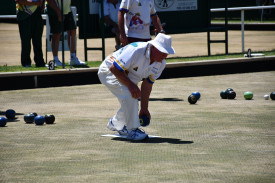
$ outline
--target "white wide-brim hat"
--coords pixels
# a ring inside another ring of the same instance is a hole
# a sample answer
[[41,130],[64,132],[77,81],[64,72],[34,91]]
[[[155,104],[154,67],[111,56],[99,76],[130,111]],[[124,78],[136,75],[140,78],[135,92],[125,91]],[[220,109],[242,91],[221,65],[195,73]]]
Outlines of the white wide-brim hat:
[[171,36],[166,35],[162,33],[159,33],[155,38],[154,40],[147,41],[151,44],[161,52],[163,53],[170,54],[174,54],[175,52],[175,51],[171,44],[172,43]]

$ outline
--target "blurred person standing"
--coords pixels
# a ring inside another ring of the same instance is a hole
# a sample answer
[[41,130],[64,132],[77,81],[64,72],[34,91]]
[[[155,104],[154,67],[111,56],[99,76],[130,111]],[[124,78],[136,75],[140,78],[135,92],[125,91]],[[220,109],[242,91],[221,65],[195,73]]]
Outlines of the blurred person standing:
[[[58,57],[58,53],[59,43],[61,36],[61,29],[62,31],[61,22],[62,17],[61,12],[61,0],[47,0],[48,4],[47,8],[47,12],[49,17],[49,21],[51,29],[50,30],[52,34],[52,49],[55,65],[56,66],[62,66],[62,64]],[[86,63],[78,59],[76,55],[76,23],[75,23],[71,9],[71,0],[63,0],[63,9],[64,31],[67,31],[68,39],[68,45],[70,49],[70,58],[69,63],[71,66],[82,65],[86,65]]]
[[132,0],[122,0],[119,11],[118,16],[118,24],[120,32],[120,40],[123,46],[133,42],[145,42],[151,40],[150,31],[150,27],[151,21],[159,33],[165,33],[165,32],[162,27],[161,22],[156,12],[154,4],[154,0],[138,0],[140,1]]
[[42,12],[44,9],[44,0],[15,0],[17,7],[17,18],[19,29],[20,36],[21,40],[21,65],[24,67],[31,67],[31,60],[30,56],[31,48],[31,42],[32,42],[34,54],[34,60],[36,67],[45,67],[45,63],[43,58],[42,45],[42,39],[43,29],[44,25],[42,17]]
[[[118,0],[104,0],[103,3],[104,3],[103,8],[104,6],[104,21],[107,26],[105,27],[110,30],[111,30],[111,32],[115,34],[115,43],[116,41],[115,49],[117,50],[121,48],[122,47],[121,45],[120,38],[120,34],[118,26],[118,13],[120,5],[120,1]],[[99,14],[101,17],[101,6],[99,9]]]

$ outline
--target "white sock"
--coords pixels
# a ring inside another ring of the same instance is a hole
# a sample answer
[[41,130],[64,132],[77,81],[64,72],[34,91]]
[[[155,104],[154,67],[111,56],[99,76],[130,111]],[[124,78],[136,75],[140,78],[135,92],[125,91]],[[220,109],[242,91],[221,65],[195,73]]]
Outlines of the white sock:
[[76,57],[76,53],[71,53],[71,57],[74,58]]

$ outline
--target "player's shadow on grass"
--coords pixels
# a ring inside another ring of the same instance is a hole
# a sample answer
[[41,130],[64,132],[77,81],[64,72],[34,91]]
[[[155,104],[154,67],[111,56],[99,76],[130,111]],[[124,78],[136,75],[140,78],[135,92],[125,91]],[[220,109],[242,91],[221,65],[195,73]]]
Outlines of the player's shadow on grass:
[[[0,115],[1,115],[5,116],[6,112],[4,111],[0,111]],[[15,115],[24,115],[24,113],[15,113]]]
[[149,101],[170,101],[168,102],[173,101],[171,102],[176,101],[184,101],[182,99],[176,98],[150,98]]
[[157,143],[155,144],[161,143],[178,144],[191,144],[195,142],[191,141],[182,141],[181,139],[171,138],[160,138],[162,137],[156,138],[151,138],[140,141],[130,141],[126,139],[120,138],[114,137],[116,138],[112,138],[112,140],[121,141],[123,141],[131,143],[153,143],[151,144]]
[[15,118],[13,119],[7,119],[7,122],[18,122],[21,121],[17,119],[19,118]]
[[[17,117],[13,118],[15,119],[7,119],[7,122],[16,122],[21,121],[17,119],[19,118]],[[0,115],[2,115],[6,117],[5,114],[6,116],[6,112],[4,111],[0,111]],[[24,113],[17,113],[14,115],[24,115]]]

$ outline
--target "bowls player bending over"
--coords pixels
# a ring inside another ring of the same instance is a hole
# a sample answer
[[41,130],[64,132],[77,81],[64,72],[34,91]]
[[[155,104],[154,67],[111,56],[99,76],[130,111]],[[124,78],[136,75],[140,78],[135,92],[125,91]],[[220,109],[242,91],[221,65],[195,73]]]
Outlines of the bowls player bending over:
[[[152,118],[148,109],[149,99],[153,84],[157,78],[159,78],[166,65],[165,58],[170,54],[174,54],[175,52],[172,46],[172,41],[170,36],[160,33],[154,39],[147,42],[134,42],[124,47],[113,53],[104,60],[99,68],[98,75],[101,82],[103,84],[117,97],[120,104],[120,108],[116,114],[111,118],[107,125],[108,128],[113,131],[117,131],[121,135],[127,136],[127,140],[142,140],[148,137],[148,136],[143,130],[139,129],[140,125],[139,116],[145,115]],[[137,84],[143,79],[140,89]],[[138,98],[140,98],[140,111],[139,109]]]

